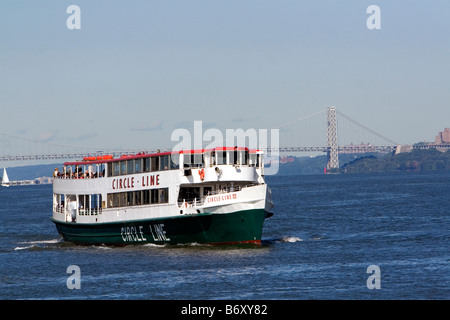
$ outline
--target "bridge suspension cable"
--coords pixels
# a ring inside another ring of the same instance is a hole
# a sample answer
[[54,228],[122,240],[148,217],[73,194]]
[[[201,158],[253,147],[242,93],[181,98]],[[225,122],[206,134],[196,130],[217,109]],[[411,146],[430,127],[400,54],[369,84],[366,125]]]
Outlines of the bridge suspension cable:
[[308,119],[325,112],[328,109],[324,109],[320,111],[312,114],[289,122],[278,126],[273,128],[274,129],[281,129],[281,128],[290,126],[298,122]]
[[337,110],[336,109],[337,114],[348,120],[354,124],[367,131],[382,139],[390,144],[394,145],[398,145],[398,143],[384,136],[365,126],[359,123],[343,113]]

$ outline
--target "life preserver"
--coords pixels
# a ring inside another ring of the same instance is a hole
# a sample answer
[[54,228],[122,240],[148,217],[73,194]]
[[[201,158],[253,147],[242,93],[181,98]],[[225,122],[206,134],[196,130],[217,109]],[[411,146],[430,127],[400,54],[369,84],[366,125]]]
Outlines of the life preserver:
[[205,174],[204,169],[200,169],[202,170],[198,170],[201,181],[203,181],[205,177]]

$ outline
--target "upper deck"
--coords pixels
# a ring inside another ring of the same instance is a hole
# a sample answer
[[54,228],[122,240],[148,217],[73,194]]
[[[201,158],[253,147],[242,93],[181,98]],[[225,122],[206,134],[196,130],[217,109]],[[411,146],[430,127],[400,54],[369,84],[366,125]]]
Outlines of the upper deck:
[[113,178],[121,183],[123,178],[136,176],[140,178],[144,174],[158,174],[166,176],[173,176],[174,170],[181,179],[180,183],[191,183],[213,181],[251,181],[256,182],[263,174],[263,152],[258,150],[251,150],[247,148],[235,147],[219,147],[210,149],[187,150],[155,153],[151,154],[143,153],[132,155],[125,155],[119,158],[114,158],[110,156],[94,157],[86,157],[83,161],[65,162],[61,171],[55,168],[54,179],[71,180]]

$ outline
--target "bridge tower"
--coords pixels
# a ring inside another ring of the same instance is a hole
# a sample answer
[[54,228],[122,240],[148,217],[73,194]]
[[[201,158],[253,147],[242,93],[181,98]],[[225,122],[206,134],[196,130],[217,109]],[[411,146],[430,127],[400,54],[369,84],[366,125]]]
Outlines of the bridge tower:
[[337,126],[336,107],[328,107],[327,110],[327,172],[332,172],[339,168],[338,145],[337,130]]

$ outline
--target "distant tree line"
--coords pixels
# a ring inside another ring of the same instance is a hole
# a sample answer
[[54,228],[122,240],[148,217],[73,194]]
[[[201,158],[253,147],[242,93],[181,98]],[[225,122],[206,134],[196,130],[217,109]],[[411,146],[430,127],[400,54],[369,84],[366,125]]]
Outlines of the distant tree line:
[[450,150],[443,152],[433,149],[414,149],[408,153],[392,154],[381,156],[376,156],[372,155],[365,157],[359,158],[346,164],[341,167],[341,172],[346,173],[361,173],[384,172],[426,171],[441,171],[450,170]]

